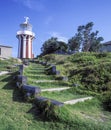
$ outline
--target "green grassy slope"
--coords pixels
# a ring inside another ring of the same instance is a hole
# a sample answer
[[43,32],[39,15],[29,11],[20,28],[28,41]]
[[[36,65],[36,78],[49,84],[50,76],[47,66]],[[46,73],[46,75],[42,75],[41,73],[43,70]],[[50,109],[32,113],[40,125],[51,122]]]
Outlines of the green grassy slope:
[[[24,101],[20,92],[16,89],[15,88],[15,84],[13,80],[13,74],[9,75],[0,76],[0,130],[110,130],[111,128],[111,113],[103,109],[101,105],[101,101],[100,101],[95,97],[94,99],[86,101],[82,103],[78,103],[74,105],[66,105],[58,110],[58,114],[59,118],[58,120],[48,120],[40,115],[37,109],[34,105],[35,104],[29,103]],[[25,73],[23,74],[29,76],[28,79],[29,79],[28,84],[37,85],[44,88],[48,88],[61,87],[69,85],[69,83],[62,84],[61,82],[56,83],[56,82],[47,84],[49,83],[48,82],[44,83],[36,83],[32,81],[35,80],[43,80],[41,79],[49,80],[53,80],[54,77],[50,75],[50,76],[45,75],[44,71],[44,67],[38,64],[32,64],[31,66],[27,67]],[[89,65],[85,65],[82,63],[77,64],[77,61],[73,61],[73,60],[75,56],[71,55],[73,56],[59,56],[54,56],[53,60],[49,60],[53,63],[57,64],[58,69],[62,70],[62,75],[66,75],[69,76],[70,80],[70,84],[74,83],[73,82],[74,76],[75,74],[71,73],[78,68],[84,68],[91,65],[87,63]],[[41,94],[41,95],[64,101],[68,99],[76,98],[81,96],[80,91],[76,92],[74,87],[72,90],[66,90],[62,92],[45,92]],[[80,89],[82,86],[83,90],[81,93],[83,93],[86,88],[86,86],[81,82],[80,77],[79,75],[76,81],[78,81],[77,83],[81,84]],[[105,62],[106,57],[102,57],[102,58],[98,58],[98,61],[93,65],[97,65],[103,62],[102,60],[104,59]],[[110,53],[107,59],[108,64],[110,61]],[[92,89],[88,89],[91,90],[92,92]],[[78,58],[80,57],[79,55]],[[67,70],[66,68],[67,65]]]
[[[65,105],[62,109],[61,107],[60,117],[63,124],[67,122],[67,124],[70,124],[70,129],[74,130],[73,129],[75,128],[76,129],[103,129],[104,126],[104,129],[110,129],[110,121],[111,117],[109,116],[108,115],[109,112],[103,111],[101,107],[101,103],[96,99],[94,99],[90,101],[86,101],[85,103],[80,103],[73,105]],[[36,72],[39,71],[40,73],[40,71],[43,72],[39,75],[43,74],[41,75],[45,77],[46,76],[44,72],[45,72],[45,68],[39,64],[31,64],[30,66],[26,68],[24,74],[28,76],[29,82],[29,84],[41,86],[45,86],[42,88],[52,88],[59,87],[61,86],[59,82],[58,81],[58,86],[55,81],[52,85],[52,83],[50,83],[50,87],[49,87],[47,82],[44,83],[44,82],[36,84],[34,84],[34,80],[40,81],[38,80],[44,80],[44,79],[43,77],[38,79],[35,78],[37,74]],[[43,92],[42,91],[41,96],[49,97],[47,98],[52,98],[59,101],[64,101],[78,98],[85,97],[85,95],[80,95],[79,93],[75,92],[74,93],[75,89],[74,88],[70,90],[66,90],[59,92]],[[33,72],[35,68],[35,77],[33,78],[34,74],[31,78],[29,75],[31,75]],[[106,122],[107,119],[107,122],[105,126],[102,125],[102,122]],[[47,80],[52,80],[54,77],[50,75],[52,77]],[[104,120],[103,121],[103,117],[108,118]],[[32,82],[30,82],[30,79],[32,79]],[[97,123],[98,121],[99,125],[95,123]],[[42,68],[41,70],[38,68]],[[73,126],[72,124],[71,122],[73,122]],[[67,111],[66,112],[66,113],[63,112]],[[30,68],[30,73],[29,71]],[[81,123],[80,125],[78,124]]]
[[14,64],[20,64],[22,62],[20,61],[19,60],[14,58],[9,58],[11,59],[3,60],[0,59],[0,71],[13,71],[14,67]]
[[78,54],[70,55],[71,56],[65,55],[57,55],[51,54],[53,55],[47,55],[39,59],[44,61],[53,63],[57,65],[57,69],[61,71],[61,75],[67,75],[71,84],[78,84],[81,90],[82,89],[100,93],[104,91],[110,90],[111,88],[111,53],[76,53]]
[[[52,75],[46,75],[45,73],[45,69],[47,69],[43,66],[39,64],[33,64],[35,63],[32,64],[31,63],[29,67],[25,68],[24,75],[28,77],[28,84],[35,86],[39,86],[41,89],[54,88],[69,87],[69,84],[67,82],[59,80],[55,80],[55,77]],[[86,95],[80,95],[79,93],[79,95],[73,92],[72,89],[68,89],[70,90],[65,90],[61,92],[55,91],[57,92],[43,92],[42,91],[41,96],[43,96],[53,99],[64,102],[65,101],[74,99],[84,97],[86,97]],[[40,73],[41,71],[41,74],[37,75],[37,71],[38,72]],[[42,77],[41,75],[42,74]],[[31,76],[32,75],[34,76]]]
[[42,89],[49,88],[64,87],[66,86],[66,87],[68,86],[67,82],[60,81],[56,80],[55,79],[53,75],[46,75],[45,72],[45,67],[39,64],[31,64],[29,67],[25,68],[24,75],[28,77],[28,84],[35,85],[33,86],[38,86]]

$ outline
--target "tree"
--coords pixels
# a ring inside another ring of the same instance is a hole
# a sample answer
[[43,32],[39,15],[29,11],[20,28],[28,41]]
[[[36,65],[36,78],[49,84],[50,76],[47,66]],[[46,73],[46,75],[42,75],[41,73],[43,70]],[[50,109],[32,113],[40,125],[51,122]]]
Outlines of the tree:
[[60,51],[65,52],[67,49],[67,44],[64,42],[60,41],[59,42],[57,38],[53,37],[51,37],[51,38],[44,42],[44,44],[42,46],[41,50],[43,55],[56,52],[56,51]]
[[75,50],[77,51],[81,49],[83,52],[92,51],[96,51],[98,50],[100,46],[100,42],[104,40],[103,39],[102,37],[97,37],[97,36],[99,32],[100,31],[92,32],[93,24],[94,26],[93,22],[90,22],[85,25],[79,26],[78,27],[77,32],[74,37],[70,38],[68,43],[70,50]]
[[79,51],[80,47],[80,38],[78,34],[75,35],[75,36],[68,40],[68,44],[69,50],[74,51]]
[[97,52],[102,45],[102,44],[99,43],[104,40],[103,37],[98,37],[98,38],[94,40],[89,49],[90,52]]
[[58,51],[65,52],[67,52],[68,47],[66,43],[62,41],[58,41],[58,47],[59,45],[58,50]]
[[41,50],[43,54],[48,54],[53,52],[57,50],[58,48],[58,43],[57,38],[51,37],[51,38],[44,42],[43,46],[42,46]]

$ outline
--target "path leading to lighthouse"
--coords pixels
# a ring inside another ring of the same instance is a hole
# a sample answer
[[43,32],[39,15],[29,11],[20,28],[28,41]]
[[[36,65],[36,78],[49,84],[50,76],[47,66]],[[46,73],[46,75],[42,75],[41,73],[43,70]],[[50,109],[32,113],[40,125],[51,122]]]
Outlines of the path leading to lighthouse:
[[41,96],[51,99],[57,100],[61,102],[64,102],[64,104],[74,104],[78,102],[82,102],[89,99],[92,99],[92,97],[89,97],[86,95],[77,94],[75,91],[75,94],[72,90],[72,87],[69,85],[67,81],[57,80],[55,80],[55,76],[53,75],[47,75],[45,72],[46,69],[45,66],[40,65],[42,64],[31,63],[29,67],[25,68],[24,75],[28,77],[28,84],[42,88],[41,89]]

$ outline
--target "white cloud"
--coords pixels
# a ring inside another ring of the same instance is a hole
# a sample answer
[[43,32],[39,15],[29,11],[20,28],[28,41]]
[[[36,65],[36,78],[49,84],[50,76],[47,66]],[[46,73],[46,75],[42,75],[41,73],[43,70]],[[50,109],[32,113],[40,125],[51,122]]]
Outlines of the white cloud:
[[13,1],[21,4],[32,10],[41,11],[43,11],[45,8],[44,4],[40,1],[42,0],[13,0]]
[[48,34],[52,37],[57,37],[59,41],[62,41],[67,43],[68,39],[67,37],[62,36],[62,34],[57,32],[51,32]]

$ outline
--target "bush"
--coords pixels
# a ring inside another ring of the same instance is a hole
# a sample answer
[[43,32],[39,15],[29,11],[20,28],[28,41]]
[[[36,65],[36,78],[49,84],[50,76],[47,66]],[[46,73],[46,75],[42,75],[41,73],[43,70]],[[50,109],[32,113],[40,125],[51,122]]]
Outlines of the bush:
[[111,111],[111,91],[108,91],[104,93],[101,95],[102,102],[103,104],[103,106],[105,109],[106,110]]
[[109,57],[110,56],[111,57],[110,53],[104,52],[102,53],[95,53],[95,56],[98,58]]
[[46,55],[41,58],[46,62],[54,62],[55,60],[55,55],[53,54],[49,54],[51,55]]
[[70,71],[70,81],[74,84],[76,82],[78,82],[87,89],[90,90],[97,92],[107,91],[111,89],[110,85],[111,83],[111,64],[109,63],[100,63],[100,64],[93,66],[87,66],[80,69],[77,69],[79,68]]
[[70,61],[74,63],[78,63],[78,64],[83,66],[96,64],[97,62],[97,60],[95,56],[90,54],[89,52],[86,56],[86,53],[79,53],[81,54],[76,54],[72,56],[71,56],[70,60],[72,60]]

